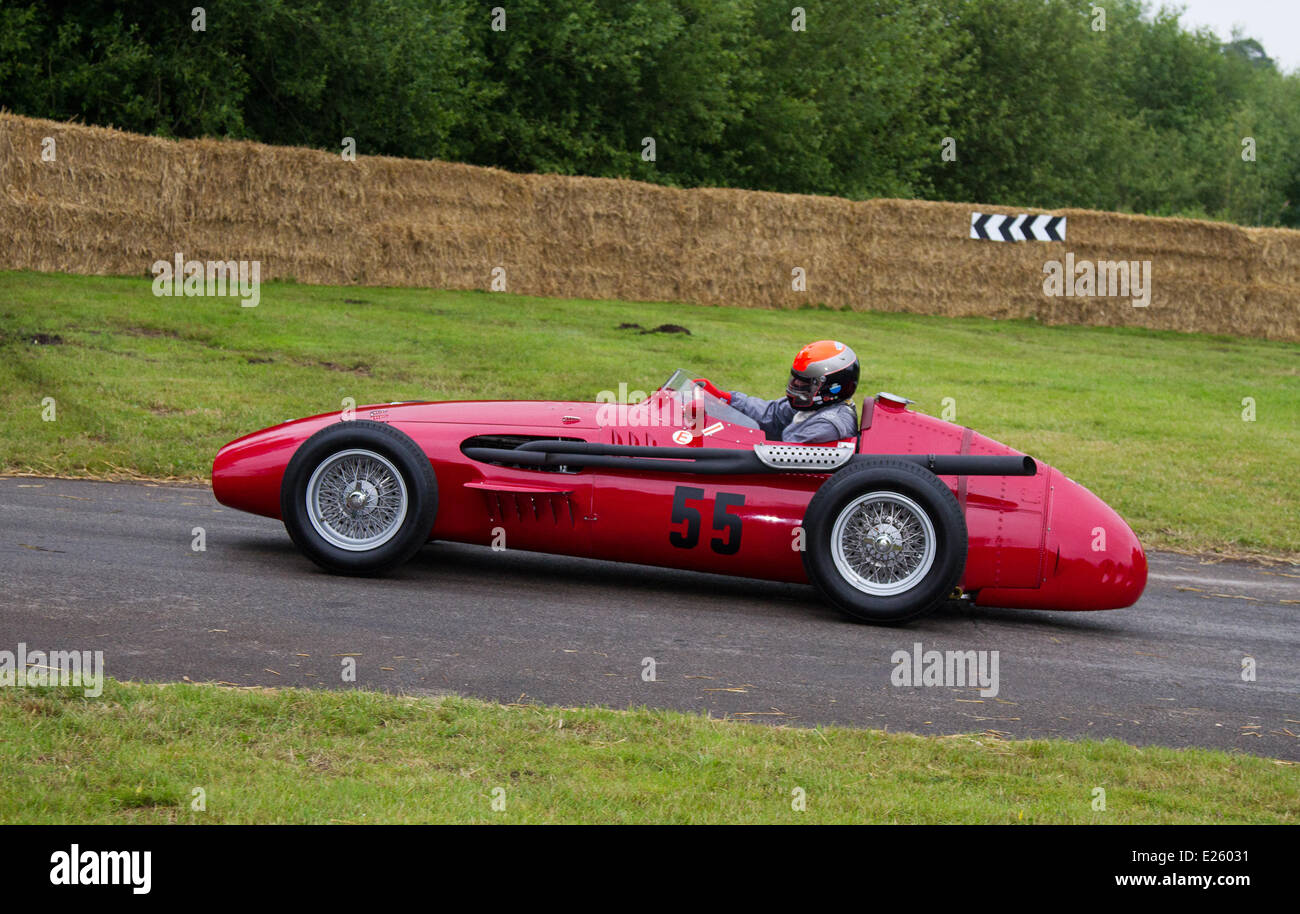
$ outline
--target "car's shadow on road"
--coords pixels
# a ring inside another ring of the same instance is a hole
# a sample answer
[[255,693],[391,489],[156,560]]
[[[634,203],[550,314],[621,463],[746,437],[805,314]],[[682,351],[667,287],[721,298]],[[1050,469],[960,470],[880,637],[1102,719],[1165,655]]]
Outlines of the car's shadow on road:
[[692,593],[709,602],[721,600],[743,601],[747,609],[757,609],[773,614],[799,613],[838,621],[843,618],[832,608],[824,604],[811,586],[731,577],[707,573],[516,550],[493,551],[488,547],[435,543],[424,548],[403,570],[421,576],[428,575],[431,581],[451,575],[507,582],[522,589],[551,584],[603,592],[614,589],[647,603],[656,596],[675,601]]
[[[701,607],[715,608],[719,601],[741,603],[744,611],[767,618],[785,617],[845,627],[845,631],[880,631],[881,627],[856,624],[826,602],[810,585],[784,583],[517,550],[494,551],[488,547],[436,542],[423,547],[411,561],[380,578],[366,580],[429,588],[478,584],[489,581],[516,591],[561,590],[570,595],[618,590],[629,602],[655,607],[696,594]],[[898,629],[923,634],[993,634],[1000,630],[1086,633],[1095,637],[1122,637],[1132,632],[1116,613],[1067,613],[976,606],[964,601],[951,601],[931,615]],[[282,575],[288,570],[320,580],[331,576],[302,556],[287,538],[239,539],[227,545],[239,554],[239,561]]]
[[1131,628],[1116,612],[1050,611],[1027,609],[1010,609],[974,605],[965,601],[951,601],[935,613],[915,623],[918,630],[982,627],[1010,629],[1014,628],[1020,631],[1040,630],[1067,633],[1083,632],[1099,636],[1125,636],[1131,634]]
[[[585,584],[599,589],[616,588],[624,592],[675,599],[694,592],[702,598],[723,598],[746,602],[746,609],[769,615],[794,614],[838,625],[878,628],[858,625],[827,603],[811,585],[781,583],[645,565],[636,565],[512,550],[495,552],[487,547],[434,543],[422,550],[407,567],[421,575],[444,576],[451,565],[458,574],[491,575],[496,579],[507,579],[521,586],[548,581],[562,582],[569,586]],[[968,602],[951,601],[932,614],[907,627],[922,631],[968,631],[974,625],[1057,631],[1124,635],[1126,627],[1108,613],[1071,613],[976,606]]]

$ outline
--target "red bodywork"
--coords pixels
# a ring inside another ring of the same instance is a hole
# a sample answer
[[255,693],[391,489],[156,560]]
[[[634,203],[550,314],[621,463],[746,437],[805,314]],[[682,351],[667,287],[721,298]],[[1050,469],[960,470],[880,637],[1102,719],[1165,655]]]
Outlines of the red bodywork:
[[[511,548],[799,583],[808,582],[795,539],[809,501],[827,475],[786,473],[710,476],[598,468],[563,474],[473,461],[461,452],[461,443],[474,436],[501,434],[568,438],[607,444],[674,446],[678,427],[637,424],[649,411],[626,410],[623,423],[605,421],[602,404],[534,401],[464,401],[381,405],[356,409],[356,418],[385,422],[409,435],[428,455],[438,482],[438,509],[431,539],[488,545],[501,527]],[[943,476],[964,510],[969,536],[968,558],[960,587],[981,605],[1064,610],[1099,610],[1134,605],[1145,587],[1148,566],[1139,541],[1124,521],[1096,495],[1041,462],[1035,476]],[[287,422],[238,439],[219,450],[213,466],[213,492],[222,505],[278,519],[281,481],[290,457],[309,436],[342,417],[333,413]],[[881,397],[867,403],[857,446],[864,454],[958,454],[1001,456],[1021,453],[966,428],[909,410],[903,402]],[[709,447],[749,448],[766,440],[760,431],[710,419]],[[675,493],[689,486],[684,503],[700,514],[700,533],[692,549],[672,544],[671,532],[680,543],[687,522],[673,523]],[[737,529],[727,517],[739,518],[740,548],[731,551]],[[743,496],[743,505],[730,497],[717,504],[718,493]]]

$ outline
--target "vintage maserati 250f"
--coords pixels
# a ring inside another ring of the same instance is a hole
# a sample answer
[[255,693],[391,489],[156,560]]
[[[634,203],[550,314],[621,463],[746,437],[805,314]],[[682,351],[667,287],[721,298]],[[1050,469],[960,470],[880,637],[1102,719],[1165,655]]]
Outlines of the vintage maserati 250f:
[[1099,610],[1131,606],[1141,595],[1148,575],[1145,555],[1134,533],[1109,506],[1057,470],[973,431],[908,409],[908,400],[881,393],[866,403],[856,438],[826,445],[794,445],[768,441],[752,420],[696,387],[689,372],[677,371],[661,388],[634,407],[575,402],[415,402],[359,408],[353,417],[335,413],[291,421],[243,437],[220,449],[213,466],[214,496],[226,506],[282,520],[298,549],[327,571],[372,575],[395,567],[433,539],[522,549],[789,582],[811,582],[833,604],[856,620],[898,623],[924,615],[955,595],[989,606],[1067,610]]

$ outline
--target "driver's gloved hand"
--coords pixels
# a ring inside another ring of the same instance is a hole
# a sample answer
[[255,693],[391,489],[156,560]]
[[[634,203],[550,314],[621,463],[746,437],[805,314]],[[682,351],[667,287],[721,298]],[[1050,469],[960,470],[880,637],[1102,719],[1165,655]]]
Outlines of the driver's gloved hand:
[[725,402],[729,403],[731,399],[731,394],[716,387],[707,379],[703,378],[696,378],[693,382],[708,393]]

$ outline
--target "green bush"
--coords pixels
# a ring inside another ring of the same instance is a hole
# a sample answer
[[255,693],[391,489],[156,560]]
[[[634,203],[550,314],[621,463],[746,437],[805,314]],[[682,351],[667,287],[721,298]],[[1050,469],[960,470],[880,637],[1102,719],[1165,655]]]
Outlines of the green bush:
[[[1240,35],[1225,43],[1208,32],[1188,32],[1173,12],[1146,13],[1138,0],[1106,2],[1104,31],[1089,0],[824,0],[803,5],[804,30],[794,30],[794,5],[783,0],[514,0],[505,7],[505,30],[494,29],[494,5],[466,0],[226,0],[206,7],[206,30],[194,31],[190,5],[168,8],[140,1],[0,2],[0,104],[20,114],[88,122],[169,137],[222,136],[339,150],[344,137],[354,137],[358,152],[464,161],[521,171],[627,177],[681,186],[726,186],[862,198],[889,196],[1200,216],[1259,225],[1299,225],[1300,165],[1300,76],[1281,74],[1258,42]],[[1255,140],[1257,161],[1241,159],[1245,137]],[[653,162],[642,155],[646,136],[656,141]],[[956,160],[940,157],[949,136]]]

